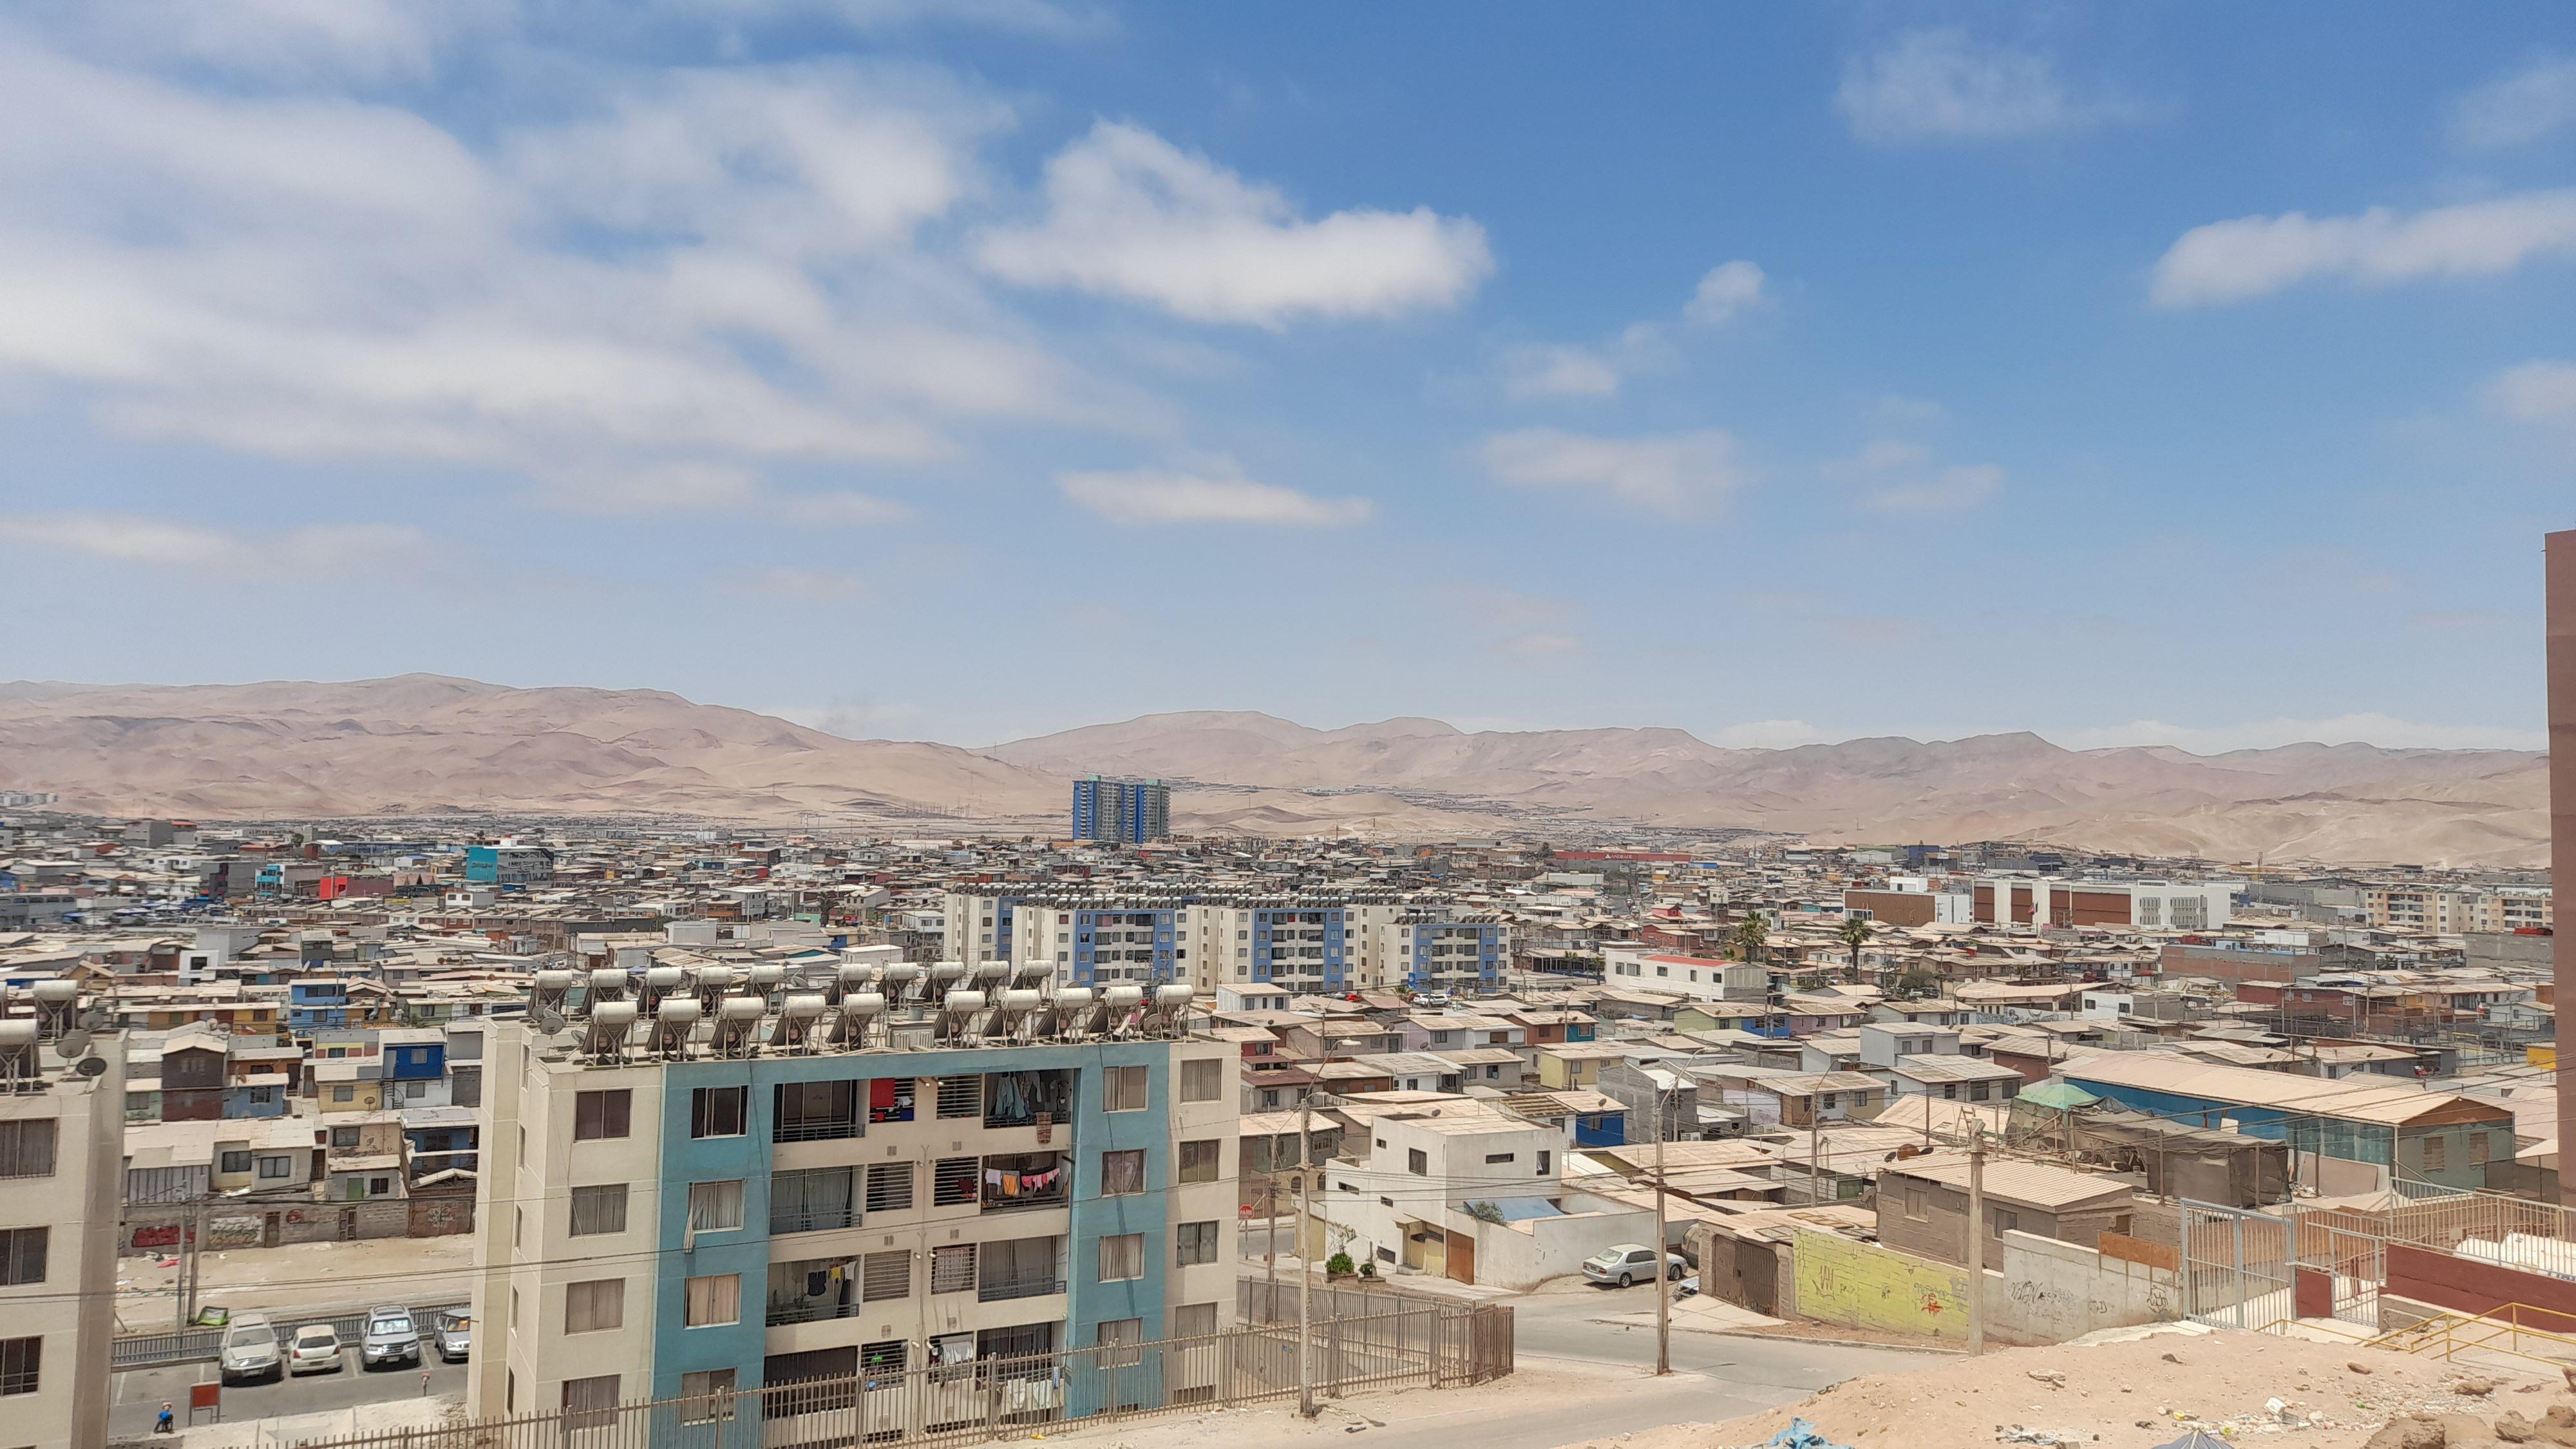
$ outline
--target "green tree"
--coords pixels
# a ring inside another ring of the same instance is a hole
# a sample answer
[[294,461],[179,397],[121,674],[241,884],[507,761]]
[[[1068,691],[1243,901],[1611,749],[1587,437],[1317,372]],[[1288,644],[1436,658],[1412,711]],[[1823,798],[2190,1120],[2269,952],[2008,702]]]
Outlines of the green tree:
[[1874,928],[1870,920],[1852,915],[1842,923],[1838,934],[1850,953],[1850,980],[1856,984],[1860,979],[1862,950],[1873,936]]
[[1750,963],[1760,964],[1765,960],[1769,923],[1766,917],[1759,910],[1748,913],[1737,925],[1733,933],[1735,945],[1741,958]]
[[1938,995],[1942,980],[1936,973],[1922,966],[1912,966],[1903,971],[1897,979],[1892,994],[1899,999],[1919,999]]

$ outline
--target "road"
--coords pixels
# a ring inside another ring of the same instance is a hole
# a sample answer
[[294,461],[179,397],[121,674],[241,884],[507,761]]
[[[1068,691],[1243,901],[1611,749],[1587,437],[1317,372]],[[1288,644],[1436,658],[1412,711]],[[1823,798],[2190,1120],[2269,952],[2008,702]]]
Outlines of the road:
[[[223,1390],[224,1420],[235,1423],[265,1417],[322,1412],[393,1399],[418,1396],[422,1391],[422,1368],[360,1369],[354,1348],[344,1350],[345,1365],[337,1373],[311,1375],[269,1383],[238,1385]],[[215,1365],[207,1362],[117,1373],[110,1422],[111,1437],[149,1433],[162,1402],[169,1401],[184,1427],[189,1385],[214,1379]],[[442,1365],[433,1358],[426,1366],[431,1395],[461,1395],[465,1387],[465,1365]]]

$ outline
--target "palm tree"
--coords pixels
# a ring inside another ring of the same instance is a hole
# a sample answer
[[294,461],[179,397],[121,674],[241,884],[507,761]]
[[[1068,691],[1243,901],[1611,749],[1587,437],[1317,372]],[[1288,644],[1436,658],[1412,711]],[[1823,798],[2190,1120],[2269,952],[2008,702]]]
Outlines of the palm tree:
[[1860,952],[1872,937],[1874,929],[1870,921],[1859,916],[1850,916],[1842,924],[1838,934],[1850,953],[1850,980],[1856,984],[1860,979]]
[[1743,959],[1750,963],[1761,964],[1767,944],[1768,921],[1760,911],[1748,912],[1734,930],[1735,943]]

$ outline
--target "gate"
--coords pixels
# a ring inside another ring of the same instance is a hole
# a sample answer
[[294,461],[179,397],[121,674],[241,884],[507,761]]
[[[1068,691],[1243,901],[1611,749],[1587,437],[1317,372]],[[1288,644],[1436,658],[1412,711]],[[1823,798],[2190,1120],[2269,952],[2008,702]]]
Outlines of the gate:
[[2385,1276],[2385,1240],[2375,1235],[2327,1225],[2302,1218],[2298,1225],[2298,1267],[2332,1277],[2332,1317],[2376,1331],[2379,1327],[2377,1301]]
[[2292,1287],[2296,1240],[2290,1222],[2265,1213],[2184,1199],[2181,1205],[2184,1307],[2188,1317],[2213,1326],[2259,1330],[2298,1316]]

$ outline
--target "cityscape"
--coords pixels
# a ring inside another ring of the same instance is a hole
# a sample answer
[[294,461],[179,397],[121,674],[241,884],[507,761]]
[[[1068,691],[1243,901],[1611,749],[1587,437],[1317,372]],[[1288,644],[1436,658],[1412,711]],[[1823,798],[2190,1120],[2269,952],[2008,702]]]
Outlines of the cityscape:
[[2034,4],[1189,6],[1154,0],[28,0],[0,25],[0,1353],[0,1449],[1207,1449],[1226,1442],[1389,1449],[2454,1449],[2576,1444],[2576,1183],[2564,1181],[2555,855],[2576,849],[2575,29],[2561,11]]

